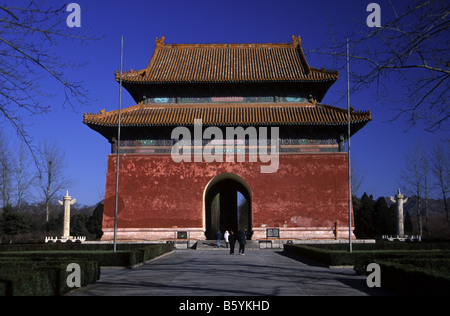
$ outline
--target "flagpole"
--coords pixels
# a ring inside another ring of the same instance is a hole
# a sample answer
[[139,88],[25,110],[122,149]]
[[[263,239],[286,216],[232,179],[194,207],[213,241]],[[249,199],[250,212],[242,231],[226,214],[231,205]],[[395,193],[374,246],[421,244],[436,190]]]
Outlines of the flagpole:
[[352,202],[351,179],[351,169],[350,146],[350,140],[351,130],[350,125],[351,121],[350,114],[350,94],[349,71],[349,43],[347,37],[346,49],[347,47],[347,97],[348,131],[348,136],[347,134],[348,140],[348,185],[349,195],[348,199],[349,209],[349,252],[352,253],[352,229],[351,231],[352,223],[352,211],[351,213],[352,206]]
[[120,68],[119,93],[119,99],[118,122],[118,134],[116,150],[116,179],[115,202],[114,226],[114,243],[113,252],[116,253],[117,249],[117,227],[118,205],[118,199],[119,177],[119,170],[120,150],[120,146],[121,136],[120,132],[121,128],[121,111],[122,89],[122,75],[123,53],[123,35],[121,38]]

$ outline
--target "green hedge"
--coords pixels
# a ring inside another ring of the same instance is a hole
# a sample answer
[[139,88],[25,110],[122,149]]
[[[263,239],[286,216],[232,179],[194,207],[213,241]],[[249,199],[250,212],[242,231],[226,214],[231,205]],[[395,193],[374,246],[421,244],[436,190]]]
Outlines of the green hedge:
[[[26,270],[33,270],[44,269],[50,267],[58,266],[62,264],[68,264],[74,262],[69,258],[59,258],[56,261],[55,258],[47,257],[32,258],[28,257],[0,257],[0,275],[8,274],[12,274],[19,271]],[[100,272],[100,267],[96,261],[95,267],[98,277]],[[77,263],[81,265],[87,262],[95,262],[93,261],[79,260]]]
[[[112,252],[113,248],[113,244],[86,244],[78,242],[69,242],[65,243],[52,243],[30,244],[0,244],[0,253],[6,251],[48,251],[71,250],[103,250]],[[117,250],[120,251],[142,249],[142,248],[158,246],[171,248],[172,244],[117,244]]]
[[429,259],[434,258],[450,258],[450,251],[446,250],[412,250],[380,249],[372,248],[372,250],[355,250],[351,253],[345,250],[334,250],[331,245],[328,247],[323,246],[289,245],[284,245],[284,250],[291,253],[331,266],[352,265],[350,266],[356,265],[361,262],[364,263],[376,262],[376,260],[385,259],[421,258]]
[[[49,296],[62,295],[73,289],[67,286],[67,278],[71,272],[66,271],[68,264],[73,263],[69,261],[31,260],[28,258],[20,258],[21,260],[17,260],[18,258],[3,258],[0,262],[0,296]],[[97,261],[85,261],[77,261],[80,266],[81,287],[95,282],[100,278],[100,267]]]
[[44,257],[48,258],[48,260],[53,261],[63,258],[70,259],[71,262],[75,262],[88,259],[89,260],[98,261],[100,266],[131,266],[140,262],[140,252],[136,251],[130,251],[113,253],[100,251],[66,251],[46,252],[42,251],[34,252],[24,252],[6,252],[0,253],[0,257],[21,257],[25,256],[30,259],[37,260]]
[[65,257],[70,258],[74,261],[84,259],[99,261],[100,266],[132,266],[152,259],[162,254],[173,250],[173,245],[169,244],[141,245],[123,245],[117,248],[117,252],[113,254],[111,246],[107,248],[108,245],[84,245],[88,247],[77,246],[73,247],[54,244],[55,247],[42,247],[42,245],[18,245],[8,248],[4,247],[0,253],[0,257],[25,257],[38,259],[42,257],[55,258],[50,260],[57,260],[57,258]]
[[323,249],[316,247],[312,246],[300,245],[296,245],[284,244],[284,251],[307,258],[308,259],[319,262],[323,264],[331,266],[348,265],[353,265],[354,259],[351,254],[343,250],[339,250],[331,251],[327,249]]
[[96,282],[100,276],[100,266],[131,266],[145,262],[173,250],[173,244],[135,245],[118,245],[116,254],[112,252],[112,245],[53,244],[53,245],[32,244],[30,245],[0,245],[0,296],[29,296],[33,295],[46,296],[62,295],[73,289],[67,286],[66,281],[69,274],[66,270],[69,263],[76,263],[80,265],[81,271],[81,286]]
[[434,252],[416,252],[404,254],[402,253],[391,255],[386,254],[383,256],[360,256],[355,261],[354,269],[358,274],[362,275],[366,274],[366,266],[370,263],[388,262],[394,264],[414,266],[423,270],[428,270],[433,273],[440,273],[444,275],[450,275],[450,256],[448,252],[441,253],[433,251]]
[[[386,289],[390,290],[399,295],[410,295],[433,296],[448,296],[450,292],[450,275],[446,272],[418,266],[410,264],[398,263],[387,261],[379,261],[377,262],[380,266],[381,276],[381,286]],[[444,260],[443,264],[449,264],[448,260]],[[433,263],[429,262],[427,264],[435,265],[437,261]]]
[[56,279],[57,271],[56,269],[42,269],[44,270],[30,271],[23,271],[9,275],[0,275],[0,284],[3,284],[3,293],[0,292],[0,296],[52,296],[57,295],[56,285],[57,283]]
[[[382,242],[370,243],[352,243],[352,249],[356,251],[362,251],[385,250],[416,250],[414,251],[423,250],[446,250],[450,251],[450,242],[423,242],[419,243],[411,242],[392,242],[380,241]],[[307,245],[319,249],[331,250],[336,251],[340,250],[343,251],[348,251],[348,243],[341,243],[337,244],[321,244]]]
[[283,250],[330,266],[349,265],[353,265],[356,272],[362,275],[371,273],[366,271],[366,268],[369,263],[376,263],[380,265],[381,275],[381,286],[399,295],[448,295],[450,292],[450,253],[448,244],[440,244],[436,245],[426,244],[423,245],[419,244],[409,244],[397,245],[394,243],[390,245],[384,244],[377,248],[376,244],[368,247],[361,247],[351,253],[347,251],[338,249],[345,249],[340,245],[285,245]]

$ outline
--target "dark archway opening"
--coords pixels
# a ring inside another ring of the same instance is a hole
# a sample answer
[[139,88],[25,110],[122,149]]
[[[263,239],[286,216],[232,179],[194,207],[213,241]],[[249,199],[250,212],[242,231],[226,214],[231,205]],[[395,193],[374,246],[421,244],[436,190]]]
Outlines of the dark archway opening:
[[206,230],[205,232],[206,238],[211,240],[216,239],[216,235],[219,230],[223,235],[226,230],[232,230],[236,233],[240,230],[247,230],[250,236],[252,231],[251,222],[251,197],[246,187],[238,181],[231,179],[225,179],[218,182],[208,189],[205,196],[205,218]]

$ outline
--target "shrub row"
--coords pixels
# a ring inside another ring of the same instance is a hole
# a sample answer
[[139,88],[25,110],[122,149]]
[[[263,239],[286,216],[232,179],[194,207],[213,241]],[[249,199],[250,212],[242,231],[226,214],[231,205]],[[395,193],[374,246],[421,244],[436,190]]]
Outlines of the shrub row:
[[[419,267],[411,264],[397,263],[389,261],[379,261],[377,262],[380,266],[381,274],[381,286],[394,292],[400,295],[442,296],[447,296],[450,292],[450,275],[441,271]],[[449,261],[444,259],[445,262],[440,263],[449,265]],[[433,265],[439,262],[439,260],[430,260],[435,261]]]
[[[0,296],[56,296],[65,294],[71,290],[67,285],[67,278],[72,271],[66,272],[68,264],[72,263],[70,259],[66,261],[62,260],[54,261],[44,257],[40,260],[30,260],[30,258],[2,258],[0,261],[1,266],[0,271]],[[80,269],[81,286],[85,286],[98,280],[100,276],[100,267],[97,261],[80,260],[78,262]]]
[[342,250],[331,251],[325,248],[324,249],[312,246],[300,245],[284,244],[284,251],[315,261],[319,262],[323,264],[331,266],[346,265],[353,265],[353,259],[349,253]]
[[[100,247],[96,249],[95,245],[85,245],[89,247],[76,248],[76,250],[69,250],[68,247],[64,248],[55,248],[62,250],[56,250],[50,247],[46,250],[42,250],[38,247],[33,250],[0,251],[0,257],[21,257],[25,256],[31,258],[38,259],[42,257],[52,258],[52,260],[56,260],[61,257],[70,257],[73,261],[85,259],[98,261],[100,266],[132,266],[147,261],[167,252],[172,251],[174,245],[168,244],[157,244],[137,247],[133,247],[133,245],[125,245],[117,248],[117,252],[113,254],[112,249],[106,250],[100,250],[105,247]],[[106,246],[104,245],[97,245],[100,246]]]
[[[450,250],[450,242],[422,242],[418,243],[412,242],[397,242],[379,241],[375,243],[352,243],[352,249],[356,251],[373,250],[434,250]],[[309,246],[320,249],[324,249],[336,251],[337,250],[348,251],[348,243],[341,243],[337,244],[321,244],[309,245]]]
[[69,291],[66,280],[69,274],[66,270],[69,263],[76,263],[80,265],[81,271],[81,286],[96,282],[100,276],[100,266],[131,266],[145,262],[172,250],[174,245],[168,244],[146,245],[118,245],[117,252],[113,254],[111,245],[79,245],[75,244],[67,245],[56,244],[50,245],[1,245],[0,250],[0,295],[26,296],[33,295],[45,296],[62,295]]
[[351,253],[341,250],[333,250],[340,249],[340,245],[324,245],[313,246],[297,245],[285,245],[284,250],[291,253],[331,266],[346,265],[353,265],[355,270],[359,274],[368,274],[365,269],[369,263],[379,263],[381,272],[381,283],[382,287],[401,295],[448,295],[450,292],[450,252],[447,246],[443,246],[442,250],[436,250],[436,246],[426,247],[405,247],[411,250],[407,250],[400,248],[396,248],[403,250],[387,249],[390,247],[380,247],[381,249],[372,246],[372,250],[357,250]]
[[443,259],[450,258],[450,251],[446,250],[396,250],[392,249],[386,250],[374,250],[358,250],[351,253],[345,250],[331,250],[334,248],[331,248],[301,245],[289,245],[284,245],[284,250],[291,253],[331,266],[349,265],[353,266],[361,262],[365,263],[370,262],[376,262],[376,260],[385,259],[422,258],[426,259],[439,258]]
[[[113,244],[88,244],[77,242],[68,242],[66,243],[47,243],[25,244],[0,244],[0,253],[4,251],[48,251],[71,250],[98,250],[113,251]],[[117,244],[117,251],[128,250],[134,250],[144,248],[149,246],[152,247],[158,245],[162,246],[166,244]]]
[[450,255],[448,252],[442,253],[437,253],[433,251],[432,253],[419,253],[415,252],[401,256],[403,254],[397,254],[389,256],[389,254],[385,254],[384,256],[361,256],[355,259],[354,269],[358,274],[362,275],[366,274],[366,268],[369,263],[389,262],[393,264],[414,266],[420,269],[430,271],[428,272],[446,275],[450,275]]

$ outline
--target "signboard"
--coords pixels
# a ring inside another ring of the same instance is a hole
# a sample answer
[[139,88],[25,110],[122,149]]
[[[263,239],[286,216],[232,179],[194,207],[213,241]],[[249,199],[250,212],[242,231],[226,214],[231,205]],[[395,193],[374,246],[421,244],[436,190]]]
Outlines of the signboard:
[[277,238],[281,237],[279,235],[279,229],[277,228],[269,228],[266,230],[267,238]]

